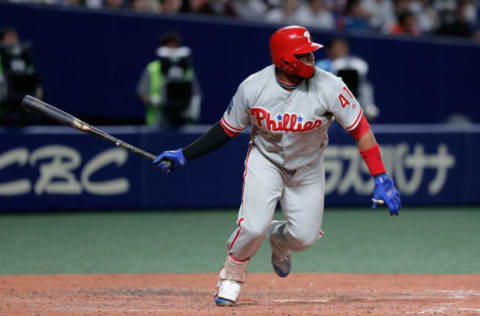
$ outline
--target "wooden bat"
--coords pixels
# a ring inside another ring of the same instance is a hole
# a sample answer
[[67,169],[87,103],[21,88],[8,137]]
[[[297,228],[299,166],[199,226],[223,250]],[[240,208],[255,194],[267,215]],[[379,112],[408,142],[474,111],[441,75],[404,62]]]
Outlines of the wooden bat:
[[72,115],[27,94],[22,101],[22,106],[27,109],[32,111],[40,115],[76,129],[98,137],[103,139],[127,150],[133,153],[153,161],[156,157],[156,156],[114,137],[103,131],[79,119]]

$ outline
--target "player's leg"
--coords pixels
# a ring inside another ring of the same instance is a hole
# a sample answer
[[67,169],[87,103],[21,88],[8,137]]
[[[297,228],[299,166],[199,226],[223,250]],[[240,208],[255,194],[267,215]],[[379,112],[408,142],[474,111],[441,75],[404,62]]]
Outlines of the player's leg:
[[315,165],[300,169],[286,182],[284,193],[281,200],[282,211],[286,217],[288,221],[273,221],[270,227],[269,236],[270,243],[272,250],[272,264],[277,275],[284,277],[289,274],[291,262],[290,255],[291,251],[297,252],[305,249],[313,245],[323,234],[321,229],[324,209],[324,169],[323,162],[318,162]]
[[282,193],[283,187],[283,182],[282,177],[277,167],[264,157],[255,147],[251,147],[247,156],[245,165],[244,182],[242,196],[242,203],[239,212],[237,222],[238,226],[227,241],[228,253],[225,265],[219,273],[218,293],[215,297],[215,301],[217,305],[231,305],[237,300],[242,284],[246,278],[246,270],[249,259],[253,257],[258,250],[269,228],[277,202]]

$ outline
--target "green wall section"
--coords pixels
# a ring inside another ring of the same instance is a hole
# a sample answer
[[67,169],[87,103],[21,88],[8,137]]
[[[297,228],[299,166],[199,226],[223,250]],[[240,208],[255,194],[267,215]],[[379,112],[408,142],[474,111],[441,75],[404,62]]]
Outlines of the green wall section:
[[[201,273],[218,271],[225,259],[227,239],[235,227],[236,211],[232,210],[202,211],[143,212],[137,211],[117,213],[103,212],[97,213],[0,215],[0,274],[53,274],[76,273]],[[385,210],[373,212],[363,209],[329,209],[325,214],[323,228],[326,234],[315,246],[301,253],[293,254],[293,272],[416,273],[480,273],[480,208],[452,209],[414,209],[402,210],[400,217],[390,217]],[[251,260],[249,272],[271,272],[270,253],[266,240],[257,255]],[[279,211],[277,217],[281,218]]]

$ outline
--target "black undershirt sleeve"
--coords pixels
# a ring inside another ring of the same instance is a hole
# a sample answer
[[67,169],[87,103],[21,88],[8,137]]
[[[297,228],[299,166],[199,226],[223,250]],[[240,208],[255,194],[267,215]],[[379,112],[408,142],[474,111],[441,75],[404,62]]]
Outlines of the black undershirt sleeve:
[[219,122],[208,131],[192,143],[183,149],[183,154],[186,160],[190,161],[205,155],[218,149],[224,145],[232,139],[231,137],[226,134]]

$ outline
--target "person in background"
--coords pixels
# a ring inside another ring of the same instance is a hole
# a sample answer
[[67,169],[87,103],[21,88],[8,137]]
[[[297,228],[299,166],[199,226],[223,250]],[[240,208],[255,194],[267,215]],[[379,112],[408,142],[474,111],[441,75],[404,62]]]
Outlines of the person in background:
[[337,22],[337,26],[339,29],[354,30],[370,30],[369,21],[369,12],[363,8],[362,1],[360,0],[348,0],[345,6],[343,13],[339,18]]
[[414,1],[409,5],[409,10],[416,15],[417,24],[419,29],[422,34],[430,34],[438,27],[439,21],[439,15],[433,6],[433,0],[420,0]]
[[29,116],[27,112],[21,107],[21,102],[24,96],[28,94],[40,99],[43,97],[43,89],[38,75],[34,66],[31,45],[28,43],[20,41],[17,31],[11,27],[5,27],[0,30],[0,125],[18,126],[27,125]]
[[408,35],[417,36],[421,34],[418,28],[417,23],[416,17],[410,10],[406,10],[399,13],[398,18],[398,22],[391,28],[390,33],[392,35]]
[[212,8],[210,2],[202,0],[184,0],[181,8],[180,11],[182,13],[197,14],[214,15],[215,13]]
[[134,11],[138,12],[151,13],[160,13],[161,11],[161,5],[159,1],[157,0],[132,0],[131,3],[131,7]]
[[308,6],[301,6],[297,11],[296,17],[298,22],[308,26],[312,26],[324,29],[335,29],[335,18],[332,12],[328,8],[325,0],[308,0]]
[[179,14],[182,7],[182,0],[162,0],[161,3],[161,12],[164,14],[171,15],[175,15]]
[[191,48],[181,45],[181,39],[179,34],[174,32],[166,32],[162,38],[161,45],[157,50],[157,58],[149,63],[145,68],[142,74],[137,87],[137,92],[141,100],[146,105],[146,124],[152,126],[156,126],[164,128],[176,128],[184,125],[198,122],[200,114],[201,91],[194,72],[192,59]]
[[261,0],[238,0],[233,2],[233,7],[237,15],[240,19],[251,20],[262,20],[267,9],[267,5]]
[[389,0],[363,0],[362,3],[364,10],[368,12],[370,28],[384,33],[388,33],[388,32],[395,23],[396,19],[394,12],[394,4]]
[[265,17],[265,21],[272,23],[290,23],[294,24],[298,23],[297,18],[297,12],[301,4],[296,0],[284,0],[280,6],[271,9],[266,13]]
[[342,78],[354,95],[360,102],[364,109],[364,113],[368,121],[372,122],[377,118],[380,113],[379,108],[375,105],[374,98],[374,89],[367,77],[369,67],[367,62],[363,59],[357,56],[350,55],[350,50],[349,43],[343,38],[333,38],[326,46],[326,52],[327,58],[320,60],[315,65],[323,70],[324,70],[332,73]]
[[449,11],[444,15],[442,23],[439,27],[435,32],[435,35],[447,36],[460,37],[473,37],[474,33],[474,26],[472,21],[475,21],[475,17],[471,18],[471,5],[470,1],[463,0],[458,3],[457,7],[450,11]]

